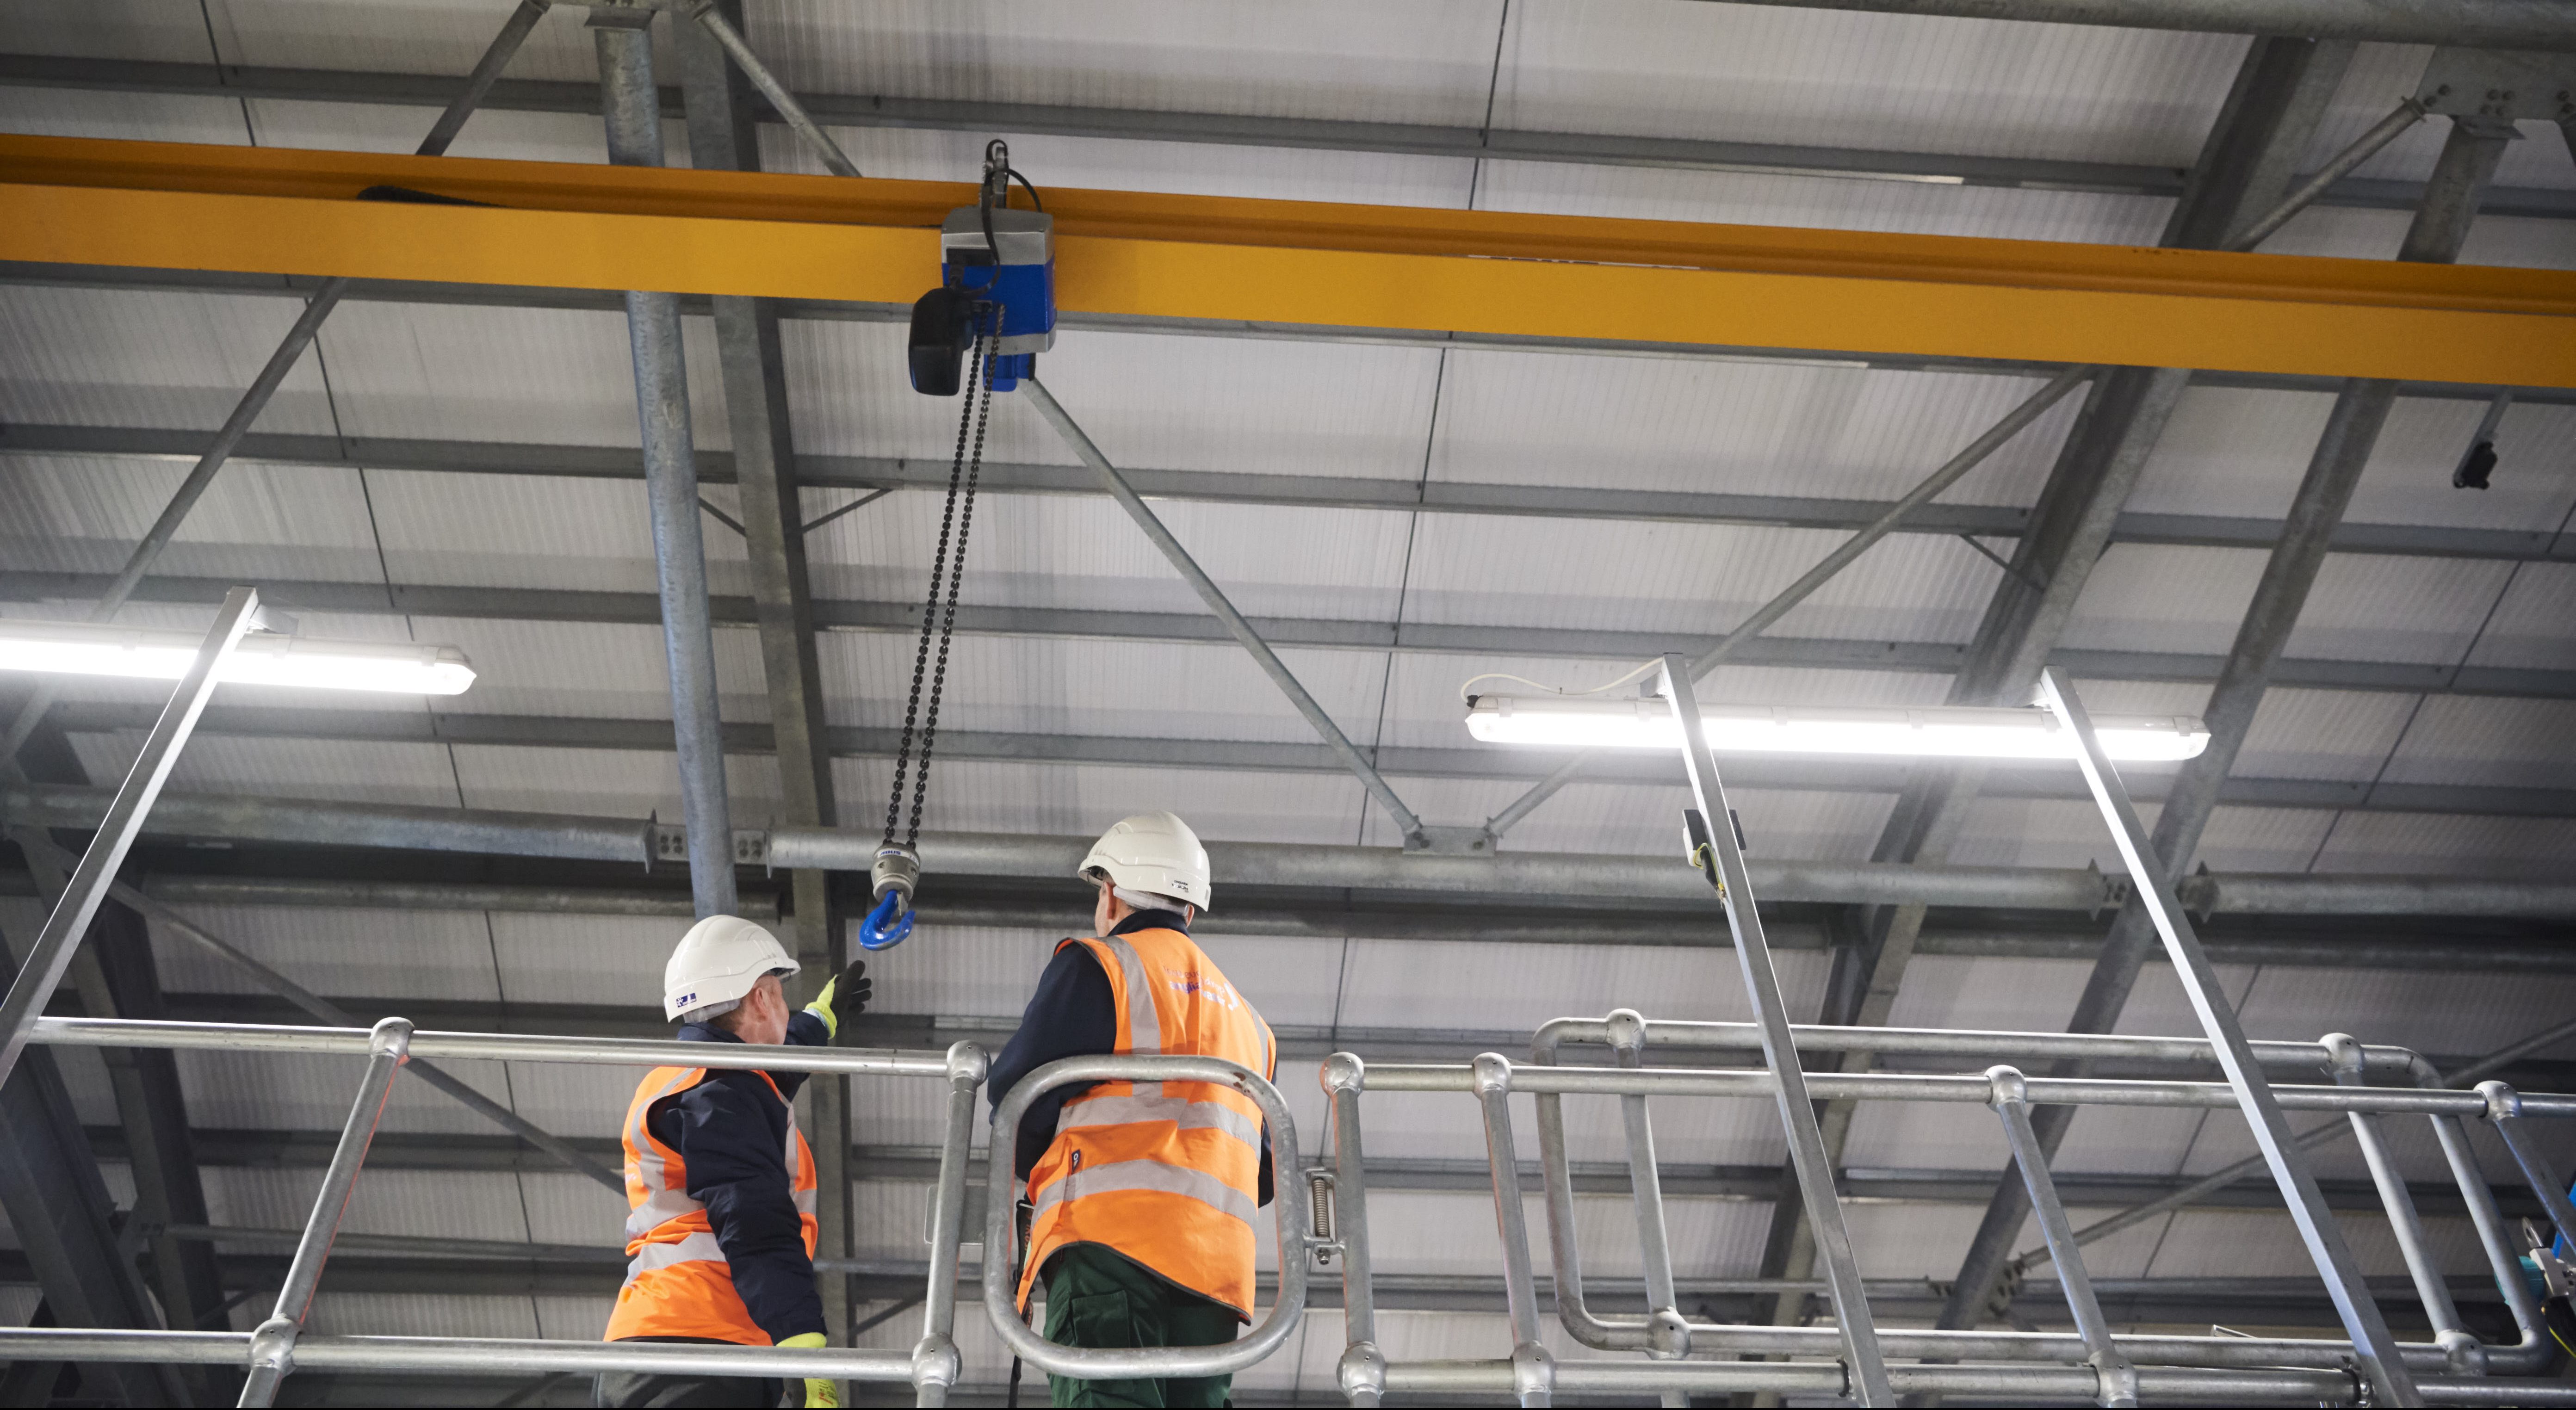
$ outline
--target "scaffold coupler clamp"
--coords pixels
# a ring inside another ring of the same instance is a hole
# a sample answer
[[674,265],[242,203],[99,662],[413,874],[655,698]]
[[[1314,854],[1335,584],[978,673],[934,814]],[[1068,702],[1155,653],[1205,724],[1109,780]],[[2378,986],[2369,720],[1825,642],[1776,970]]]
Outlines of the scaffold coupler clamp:
[[878,849],[871,868],[874,907],[861,923],[859,941],[863,950],[876,951],[900,945],[913,931],[915,920],[913,900],[921,872],[920,860],[912,848],[889,842]]

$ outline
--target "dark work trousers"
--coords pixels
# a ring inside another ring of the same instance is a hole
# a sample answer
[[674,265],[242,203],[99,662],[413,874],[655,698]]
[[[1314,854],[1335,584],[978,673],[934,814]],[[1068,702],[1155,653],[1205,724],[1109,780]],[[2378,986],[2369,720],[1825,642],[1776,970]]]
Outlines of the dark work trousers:
[[[779,1378],[768,1378],[629,1372],[607,1372],[595,1377],[592,1406],[611,1410],[776,1410],[783,1398],[784,1384]],[[679,1337],[640,1337],[630,1341],[725,1345],[714,1339]]]
[[[1242,1321],[1232,1308],[1172,1284],[1102,1244],[1076,1243],[1055,1252],[1043,1270],[1047,1288],[1045,1333],[1049,1340],[1081,1348],[1114,1348],[1221,1345],[1237,1340]],[[1221,1407],[1229,1404],[1231,1376],[1180,1379],[1086,1380],[1050,1375],[1051,1401],[1057,1407]]]

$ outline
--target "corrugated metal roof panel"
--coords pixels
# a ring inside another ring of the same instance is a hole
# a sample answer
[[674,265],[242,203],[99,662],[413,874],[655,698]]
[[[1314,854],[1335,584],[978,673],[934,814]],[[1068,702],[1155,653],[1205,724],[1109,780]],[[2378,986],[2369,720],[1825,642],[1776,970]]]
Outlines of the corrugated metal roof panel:
[[[1240,610],[1251,616],[1311,616],[1387,620],[1396,612],[1409,528],[1407,516],[1371,511],[1166,501],[1154,503],[1154,512]],[[1117,505],[1105,497],[985,495],[977,498],[960,601],[973,604],[1206,615],[1204,603]],[[924,599],[945,506],[945,492],[900,491],[817,530],[807,541],[814,591],[821,596],[918,603]],[[806,513],[817,516],[856,497],[839,490],[809,495]]]
[[[625,446],[640,445],[632,357],[624,314],[609,311],[354,302],[335,312],[319,336],[330,362],[334,403],[347,436],[448,438],[525,443]],[[700,447],[721,448],[729,444],[711,319],[683,319],[695,441]]]
[[[1540,946],[1495,947],[1468,942],[1413,940],[1376,940],[1354,948],[1343,982],[1339,1022],[1355,1027],[1415,1027],[1429,1029],[1524,1029],[1569,1013],[1600,1014],[1618,1006],[1650,1006],[1657,1018],[1741,1021],[1751,1016],[1742,981],[1731,956],[1720,952],[1656,947]],[[1775,956],[1791,1012],[1812,1012],[1820,998],[1827,962],[1820,953],[1792,952]]]
[[2385,779],[2392,783],[2450,783],[2529,788],[2576,786],[2576,702],[2484,697],[2427,696],[2388,761]]
[[[336,1133],[345,1123],[365,1065],[359,1056],[286,1054],[198,1048],[174,1054],[194,1125],[207,1128]],[[488,1120],[422,1083],[397,1081],[388,1096],[380,1131],[481,1135],[493,1129]],[[499,1063],[442,1059],[440,1067],[498,1103],[511,1105],[511,1095]]]
[[2225,96],[2246,41],[2239,36],[1770,8],[1671,7],[1635,0],[1604,6],[1573,0],[1537,0],[1513,7],[1494,122],[1509,127],[2076,159],[2187,167]]
[[390,1293],[324,1292],[315,1298],[305,1323],[306,1332],[319,1336],[396,1335],[528,1339],[542,1335],[532,1299],[521,1297],[492,1297],[410,1292]]
[[[1445,208],[1465,207],[1476,167],[1469,159],[1180,141],[1108,140],[994,130],[956,131],[832,126],[827,131],[853,164],[869,177],[970,183],[980,171],[985,142],[997,135],[1007,140],[1015,166],[1035,175],[1041,192],[1064,188]],[[765,127],[760,137],[764,171],[820,174],[825,170],[819,158],[783,128]],[[685,142],[672,142],[673,161],[685,160]]]
[[2323,873],[2420,873],[2465,876],[2510,877],[2561,874],[2576,844],[2576,820],[2389,813],[2345,813],[2317,855],[2313,870]]
[[[1406,601],[1407,620],[1463,624],[1712,634],[1733,627],[1849,537],[1828,530],[1430,515],[1420,519]],[[1999,570],[1962,543],[1932,536],[1898,535],[1878,543],[1773,627],[1778,636],[1962,642],[1972,634]]]
[[[371,581],[382,575],[359,475],[344,469],[276,466],[236,460],[214,479],[155,565],[158,573],[263,582],[287,577]],[[189,472],[185,462],[118,458],[14,456],[0,490],[0,538],[14,569],[96,573],[117,572]]]
[[[179,790],[341,801],[386,802],[452,807],[457,805],[456,779],[445,745],[244,737],[206,734],[191,738],[172,769],[168,786]],[[144,734],[140,730],[72,737],[75,748],[92,779],[119,779],[129,770]]]
[[[176,908],[185,918],[319,994],[357,999],[491,1000],[505,996],[494,984],[494,943],[481,912],[190,905]],[[223,994],[268,994],[264,985],[160,923],[154,922],[155,955],[162,985],[168,991]],[[384,1015],[364,1012],[362,1022]]]
[[[88,92],[11,86],[0,91],[0,130],[29,135],[240,145],[249,138],[240,103],[228,99],[164,94]],[[40,7],[16,3],[5,25],[20,53],[37,40],[30,32]],[[203,61],[202,37],[193,59]]]
[[[2462,658],[2513,569],[2503,562],[2333,553],[2327,558],[2285,651],[2295,657],[2450,664]],[[2112,545],[2094,569],[2064,640],[2071,647],[2211,653],[2227,652],[2268,557],[2262,551],[2129,543]]]
[[[473,0],[430,0],[424,4],[311,7],[296,0],[210,0],[199,25],[193,59],[204,61],[207,32],[216,36],[221,63],[326,68],[464,75],[486,48],[508,12]],[[508,72],[513,78],[585,80],[595,76],[594,42],[574,12],[542,20],[523,43]],[[667,40],[657,43],[657,62],[669,62]]]
[[[9,286],[0,288],[0,320],[15,330],[6,376],[0,378],[0,416],[12,422],[203,428],[220,426],[301,310],[293,302],[275,298],[181,293]],[[258,423],[261,431],[330,434],[334,429],[321,373],[309,354],[288,374]]]
[[[1437,480],[1697,492],[1892,499],[1916,483],[2038,388],[2033,378],[1885,370],[1827,364],[1695,361],[1460,349],[1452,353],[1442,385],[1442,416],[1431,471]],[[2069,397],[1943,495],[1942,503],[2030,503],[2082,398]]]
[[[1349,776],[1258,774],[1204,770],[953,761],[939,763],[925,813],[925,829],[1028,832],[1067,836],[1096,834],[1120,818],[1137,812],[1180,808],[1198,834],[1208,839],[1349,843],[1367,804],[1359,783]],[[891,760],[834,760],[835,789],[859,819],[868,819],[891,785]]]
[[[667,821],[681,817],[676,754],[630,750],[534,749],[499,746],[455,745],[453,766],[467,807],[634,818],[656,811]],[[733,820],[742,827],[756,827],[778,814],[777,762],[770,756],[731,755],[724,761]]]
[[[659,625],[420,617],[411,621],[418,639],[462,647],[478,672],[476,684],[464,694],[436,700],[439,714],[496,714],[629,719],[669,719],[672,713],[664,640]],[[769,720],[769,699],[763,678],[757,633],[749,628],[725,628],[713,632],[721,718],[728,723],[760,723]]]
[[[1183,468],[1238,472],[1417,478],[1421,474],[1438,353],[1426,349],[1078,330],[1067,332],[1044,364],[1044,383],[1115,465],[1125,468]],[[954,453],[960,402],[913,394],[902,369],[902,324],[798,321],[783,328],[798,449],[832,454],[903,455],[946,465]],[[987,460],[1076,465],[1077,459],[1023,398],[997,397],[984,442]],[[1205,415],[1174,416],[1175,407],[1205,408]]]
[[[388,569],[397,582],[635,592],[655,592],[657,584],[643,485],[630,481],[374,470],[366,476]],[[738,595],[748,591],[741,540],[710,520],[703,521],[710,590]]]
[[[2405,211],[2315,205],[2296,217],[2263,244],[2264,253],[2392,260],[2401,246],[2411,218]],[[2576,239],[2563,220],[2497,216],[2481,217],[2467,233],[2458,262],[2471,265],[2576,268]]]
[[[2547,531],[2563,523],[2576,489],[2576,408],[2522,404],[2509,409],[2496,438],[2506,469],[2485,493],[2455,489],[2450,476],[2486,409],[2475,400],[2406,398],[2396,402],[2345,515],[2347,523],[2456,526]],[[2126,506],[2130,512],[2279,517],[2285,512],[2316,448],[2335,399],[2327,393],[2198,386],[2186,390]]]
[[[414,154],[438,114],[428,107],[248,100],[224,103],[238,131],[246,105],[259,146]],[[602,121],[587,114],[485,111],[475,113],[451,144],[446,155],[479,159],[597,163],[605,159]],[[684,125],[675,120],[666,124],[666,147],[675,164],[685,165],[688,151]],[[527,75],[514,62],[506,77],[523,80]],[[471,58],[454,71],[460,78]],[[334,67],[346,67],[346,59],[334,61]]]
[[509,1003],[626,1004],[636,1008],[638,1033],[648,1036],[668,1036],[661,1023],[661,967],[688,926],[683,919],[495,912],[470,915],[479,931],[488,919],[490,952],[498,973],[498,997]]
[[[2284,1211],[2194,1210],[2174,1217],[2148,1269],[2151,1277],[2228,1277],[2256,1267],[2287,1276],[2313,1268],[2298,1232]],[[2384,1216],[2370,1210],[2340,1213],[2337,1221],[2366,1277],[2405,1277],[2407,1269]],[[2422,1220],[2428,1246],[2443,1269],[2455,1275],[2483,1272],[2486,1267],[2473,1227],[2466,1218],[2427,1216]]]
[[[2153,246],[2165,222],[2171,201],[2163,197],[1878,180],[1823,178],[1792,174],[1706,171],[1499,161],[1486,163],[1477,191],[1477,209],[1624,218]],[[2354,244],[2358,237],[2327,234],[2323,238]]]
[[[1314,742],[1314,731],[1253,659],[1230,641],[1201,645],[1037,638],[967,637],[955,641],[940,722],[947,729],[1041,733],[1207,738],[1298,743]],[[833,633],[821,638],[825,691],[834,722],[891,729],[903,723],[915,641],[890,633]],[[1287,649],[1278,656],[1345,732],[1365,743],[1376,711],[1385,659],[1373,653]]]
[[1128,0],[1112,5],[1052,3],[1035,5],[903,3],[854,11],[826,0],[794,0],[750,14],[747,37],[791,85],[969,101],[1128,107],[1221,113],[1330,116],[1364,121],[1476,124],[1483,113],[1492,66],[1498,9],[1492,0],[1451,0],[1394,9],[1350,1],[1283,11]]
[[2525,563],[2507,588],[2468,659],[2473,665],[2516,666],[2565,670],[2576,669],[2576,646],[2565,633],[2565,625],[2576,618],[2576,565]]

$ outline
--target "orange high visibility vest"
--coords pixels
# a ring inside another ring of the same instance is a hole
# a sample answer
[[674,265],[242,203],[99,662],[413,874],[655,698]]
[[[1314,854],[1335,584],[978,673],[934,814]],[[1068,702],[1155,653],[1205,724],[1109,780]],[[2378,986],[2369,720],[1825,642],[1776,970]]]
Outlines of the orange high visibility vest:
[[[630,1265],[603,1338],[611,1341],[647,1337],[699,1338],[749,1345],[771,1345],[771,1337],[753,1322],[734,1285],[730,1266],[710,1226],[704,1205],[688,1195],[684,1158],[649,1129],[648,1114],[653,1102],[679,1094],[710,1078],[708,1068],[659,1067],[645,1077],[632,1100],[623,1131],[625,1184],[632,1211],[626,1225]],[[809,1259],[817,1244],[816,1167],[790,1106],[784,1157]],[[776,1092],[775,1082],[762,1072],[759,1077]]]
[[[1055,1138],[1033,1170],[1027,1186],[1035,1211],[1018,1297],[1024,1308],[1036,1276],[1054,1250],[1077,1241],[1104,1244],[1178,1285],[1232,1307],[1248,1320],[1253,1298],[1262,1114],[1251,1098],[1215,1084],[1105,1082],[1065,1103]],[[1275,1078],[1276,1044],[1267,1024],[1187,935],[1164,928],[1064,942],[1089,948],[1108,977],[1116,1005],[1116,1054],[1213,1055]]]

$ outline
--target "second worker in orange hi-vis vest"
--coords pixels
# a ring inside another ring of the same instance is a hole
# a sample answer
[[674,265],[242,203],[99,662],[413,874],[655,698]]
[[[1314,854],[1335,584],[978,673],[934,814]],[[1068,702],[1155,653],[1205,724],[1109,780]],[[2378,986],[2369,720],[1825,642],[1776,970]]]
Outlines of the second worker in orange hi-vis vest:
[[[1030,1106],[1016,1139],[1015,1165],[1034,1210],[1019,1301],[1024,1310],[1036,1282],[1045,1281],[1047,1338],[1081,1347],[1201,1346],[1232,1342],[1253,1306],[1256,1211],[1274,1197],[1268,1132],[1257,1105],[1234,1090],[1209,1084],[1108,1082],[1051,1090]],[[991,1065],[988,1093],[996,1104],[1037,1067],[1072,1056],[1156,1054],[1218,1056],[1275,1079],[1276,1043],[1267,1024],[1187,933],[1210,899],[1208,856],[1190,829],[1173,813],[1148,813],[1123,820],[1101,837],[1079,871],[1098,886],[1094,936],[1060,942],[1014,1037]],[[1055,1406],[1219,1406],[1227,1403],[1231,1378],[1090,1381],[1049,1376]]]
[[[820,1347],[826,1343],[822,1305],[814,1280],[816,1165],[789,1106],[806,1074],[743,1067],[655,1067],[639,1084],[623,1122],[629,1268],[606,1328],[605,1340]],[[771,935],[753,921],[721,915],[700,920],[683,938],[664,969],[664,1007],[681,1043],[827,1046],[872,997],[863,962],[849,965],[801,1012],[791,1012],[781,982],[800,968]],[[609,1407],[777,1407],[785,1390],[779,1379],[612,1371],[597,1378],[592,1404]],[[803,1407],[837,1406],[835,1382],[808,1378],[789,1403]]]

